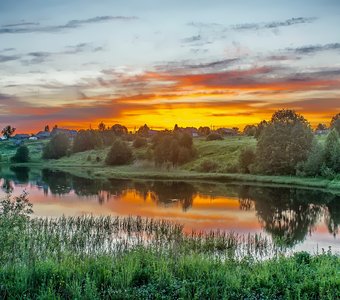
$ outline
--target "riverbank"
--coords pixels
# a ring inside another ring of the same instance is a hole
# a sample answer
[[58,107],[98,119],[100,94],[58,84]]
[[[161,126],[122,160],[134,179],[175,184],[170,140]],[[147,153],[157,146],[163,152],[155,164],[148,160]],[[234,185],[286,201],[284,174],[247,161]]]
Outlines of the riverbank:
[[[43,169],[44,168],[66,172],[79,177],[90,179],[139,179],[162,180],[171,180],[176,181],[180,180],[189,181],[215,181],[233,183],[246,183],[248,186],[253,184],[262,186],[289,187],[294,187],[320,189],[332,191],[336,193],[340,191],[340,180],[330,180],[323,178],[315,178],[291,176],[272,176],[232,173],[206,173],[176,169],[169,170],[156,168],[151,166],[133,165],[113,167],[103,166],[95,166],[87,164],[78,165],[64,164],[57,161],[49,161],[44,163],[11,164],[11,166],[27,167]],[[9,164],[2,164],[7,166]]]
[[[317,178],[290,176],[271,176],[247,174],[242,174],[231,171],[235,168],[240,150],[244,147],[255,146],[256,142],[254,138],[241,136],[239,137],[229,137],[221,141],[206,141],[200,138],[194,140],[195,147],[197,150],[197,155],[192,161],[182,166],[174,168],[170,167],[166,168],[155,167],[153,162],[147,159],[149,147],[133,149],[133,154],[135,159],[133,163],[129,165],[113,167],[107,166],[104,162],[110,147],[71,154],[70,156],[61,158],[57,160],[41,160],[41,152],[47,141],[31,141],[27,143],[31,154],[31,162],[23,164],[16,164],[12,166],[21,166],[56,169],[62,171],[68,172],[74,175],[91,179],[105,179],[109,178],[126,179],[148,179],[171,180],[206,180],[223,181],[271,186],[289,186],[309,188],[325,189],[335,191],[340,191],[340,180],[329,180],[325,178]],[[2,165],[8,165],[10,156],[14,155],[16,147],[7,141],[0,144],[0,150],[2,154]],[[210,170],[210,172],[202,171],[201,168],[205,161],[213,162],[215,166],[215,170]]]

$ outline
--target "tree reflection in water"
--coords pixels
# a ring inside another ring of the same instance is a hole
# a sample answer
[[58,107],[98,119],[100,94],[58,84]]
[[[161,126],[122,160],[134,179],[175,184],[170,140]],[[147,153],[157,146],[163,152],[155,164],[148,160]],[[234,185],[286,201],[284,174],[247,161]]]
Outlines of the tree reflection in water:
[[[304,240],[308,234],[312,232],[319,220],[323,217],[330,233],[335,236],[339,233],[340,221],[340,197],[330,193],[314,190],[276,187],[274,188],[242,185],[233,185],[213,183],[194,183],[175,181],[156,181],[108,179],[104,180],[82,178],[63,172],[43,169],[39,178],[34,178],[35,182],[44,187],[48,186],[50,193],[54,195],[65,195],[73,191],[78,197],[97,197],[100,204],[122,198],[126,194],[132,191],[141,199],[150,199],[158,205],[168,207],[180,205],[185,212],[193,206],[194,199],[197,195],[213,197],[238,197],[240,210],[253,210],[264,230],[272,236],[274,241],[290,247]],[[13,182],[26,183],[32,180],[29,168],[16,167],[9,170],[12,172],[2,172],[1,176],[3,179],[1,188],[6,193],[12,193],[14,186]]]

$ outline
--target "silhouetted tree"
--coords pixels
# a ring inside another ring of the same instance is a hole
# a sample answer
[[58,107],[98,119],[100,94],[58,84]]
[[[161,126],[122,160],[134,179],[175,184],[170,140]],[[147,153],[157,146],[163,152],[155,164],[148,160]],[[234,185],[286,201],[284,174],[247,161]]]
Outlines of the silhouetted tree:
[[128,131],[126,127],[122,125],[118,124],[116,124],[112,126],[111,129],[114,133],[116,136],[120,136],[127,135],[128,133]]
[[145,124],[139,128],[137,132],[137,134],[143,136],[147,137],[149,134],[150,129],[147,124]]
[[102,122],[98,124],[98,130],[100,131],[104,131],[106,129],[106,125]]
[[257,131],[257,126],[253,125],[246,125],[244,128],[243,133],[244,135],[249,136],[255,136]]
[[13,128],[11,125],[7,125],[7,126],[3,128],[1,132],[3,136],[7,139],[11,137],[14,133],[16,129],[17,128]]
[[44,129],[45,132],[49,132],[50,130],[49,125],[46,125]]
[[316,128],[316,131],[322,131],[327,130],[327,126],[325,124],[319,123]]

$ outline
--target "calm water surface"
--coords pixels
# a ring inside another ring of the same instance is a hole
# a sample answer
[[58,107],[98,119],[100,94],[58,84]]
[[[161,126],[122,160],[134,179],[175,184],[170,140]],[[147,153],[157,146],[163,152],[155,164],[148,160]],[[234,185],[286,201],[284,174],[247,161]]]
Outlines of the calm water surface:
[[104,180],[93,180],[77,177],[67,173],[48,170],[32,169],[24,167],[2,167],[0,171],[1,196],[11,192],[16,196],[24,190],[28,191],[30,200],[34,205],[34,215],[39,216],[51,216],[92,214],[101,215],[117,215],[121,216],[136,215],[147,217],[165,218],[184,224],[186,231],[218,229],[232,231],[244,234],[253,233],[259,233],[271,237],[274,242],[285,244],[295,250],[306,250],[314,253],[331,247],[332,251],[340,254],[340,195],[322,191],[292,188],[264,187],[232,184],[228,183],[167,181],[123,180],[108,179]]

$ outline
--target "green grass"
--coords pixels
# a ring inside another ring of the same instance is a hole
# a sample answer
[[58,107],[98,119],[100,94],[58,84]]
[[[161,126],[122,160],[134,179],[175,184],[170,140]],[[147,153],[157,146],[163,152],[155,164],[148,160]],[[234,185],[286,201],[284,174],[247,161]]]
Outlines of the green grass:
[[304,252],[288,256],[266,239],[260,236],[241,236],[233,233],[217,232],[184,234],[181,225],[165,221],[135,217],[122,218],[83,216],[85,217],[63,217],[56,219],[37,218],[33,219],[23,216],[19,210],[0,215],[0,299],[7,299],[337,299],[340,295],[340,257],[324,252],[314,256]]
[[[29,148],[30,154],[31,163],[41,163],[41,159],[42,151],[45,145],[48,141],[44,140],[39,140],[41,141],[25,141],[25,145]],[[8,163],[10,162],[10,158],[15,155],[18,146],[15,145],[13,141],[1,141],[0,144],[0,149],[1,159],[0,163]]]
[[19,265],[0,267],[0,298],[6,299],[181,299],[340,299],[340,281],[339,270],[340,258],[326,254],[314,257],[309,256],[302,253],[290,258],[283,257],[263,262],[255,262],[250,259],[246,259],[240,262],[230,260],[224,261],[208,258],[198,255],[171,256],[157,253],[143,249],[137,249],[115,257],[105,255],[94,257],[87,257],[81,260],[69,255],[63,256],[60,261],[52,260],[41,260],[30,266],[26,265]]
[[238,158],[240,151],[243,147],[256,147],[256,140],[251,137],[245,137],[227,137],[223,140],[207,141],[201,138],[197,139],[194,139],[194,145],[197,150],[197,157],[193,161],[188,163],[181,168],[194,171],[200,171],[200,167],[203,161],[207,160],[215,162],[218,164],[216,171],[219,172],[226,172],[231,168],[235,168],[238,162]]

